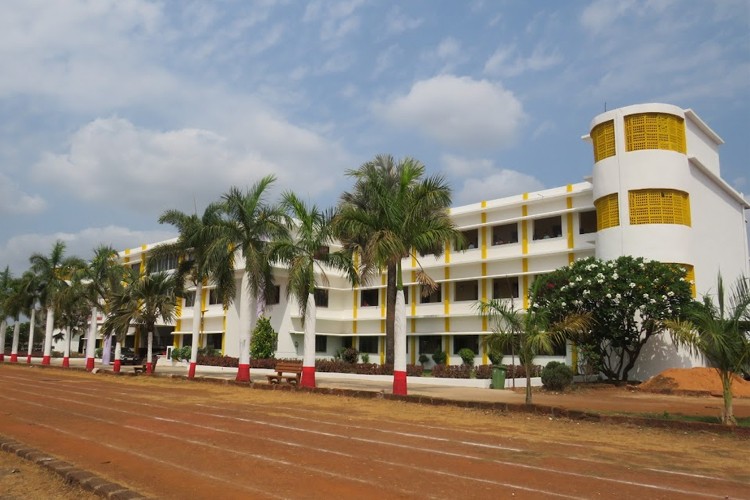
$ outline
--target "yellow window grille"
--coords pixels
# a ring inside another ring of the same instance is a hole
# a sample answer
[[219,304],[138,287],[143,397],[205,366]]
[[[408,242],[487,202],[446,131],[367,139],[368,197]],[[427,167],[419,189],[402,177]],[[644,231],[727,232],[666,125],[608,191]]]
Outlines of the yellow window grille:
[[684,269],[686,274],[685,279],[689,282],[691,289],[692,297],[696,297],[697,295],[695,279],[695,271],[693,266],[689,264],[677,263],[676,265]]
[[591,135],[593,145],[595,162],[597,162],[608,157],[616,155],[614,121],[611,120],[597,125],[591,130],[590,137]]
[[629,192],[629,216],[631,225],[644,224],[678,224],[691,226],[690,206],[688,193],[682,191],[667,189],[649,189],[645,190],[635,190]]
[[686,153],[685,127],[683,118],[674,115],[661,113],[644,113],[625,116],[626,151],[632,151],[650,149],[660,149]]
[[597,231],[612,227],[619,226],[619,210],[618,193],[612,193],[612,194],[604,196],[596,200],[594,204],[596,210],[597,226]]

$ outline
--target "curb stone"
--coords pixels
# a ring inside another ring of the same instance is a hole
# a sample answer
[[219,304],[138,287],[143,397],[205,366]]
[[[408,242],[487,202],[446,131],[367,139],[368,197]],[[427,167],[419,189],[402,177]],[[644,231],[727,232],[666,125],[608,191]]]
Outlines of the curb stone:
[[0,450],[17,455],[17,456],[42,467],[56,474],[68,484],[75,484],[86,490],[90,491],[102,498],[121,500],[147,499],[148,498],[117,483],[106,480],[91,472],[80,469],[71,464],[45,454],[38,450],[26,446],[19,442],[0,435]]

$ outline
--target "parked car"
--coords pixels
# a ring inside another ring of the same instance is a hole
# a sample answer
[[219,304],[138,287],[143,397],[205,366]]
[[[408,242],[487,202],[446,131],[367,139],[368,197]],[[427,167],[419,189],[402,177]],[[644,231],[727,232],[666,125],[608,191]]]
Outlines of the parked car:
[[135,365],[142,364],[142,358],[139,357],[132,348],[128,347],[121,347],[121,364],[126,365]]

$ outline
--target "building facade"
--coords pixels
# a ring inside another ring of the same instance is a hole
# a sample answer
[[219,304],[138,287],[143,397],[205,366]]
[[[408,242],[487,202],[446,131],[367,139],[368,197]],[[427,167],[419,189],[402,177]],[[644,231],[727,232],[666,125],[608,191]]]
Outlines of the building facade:
[[[417,259],[405,259],[403,265],[407,312],[407,362],[417,363],[421,354],[431,354],[439,349],[448,354],[448,364],[462,363],[458,351],[467,346],[477,354],[476,363],[488,363],[480,338],[491,331],[486,319],[478,316],[475,307],[478,300],[503,299],[526,308],[529,288],[535,277],[590,255],[609,260],[626,254],[685,265],[697,295],[712,292],[719,271],[727,283],[749,273],[745,215],[748,203],[721,178],[718,149],[723,141],[693,111],[666,104],[644,104],[611,110],[595,117],[584,139],[592,144],[594,159],[592,175],[585,182],[452,208],[449,213],[466,238],[468,249],[460,251],[447,246],[442,256],[423,255],[418,262],[439,285],[438,290],[424,297],[416,281]],[[331,272],[328,284],[316,291],[317,313],[316,355],[330,358],[340,347],[351,346],[368,355],[371,362],[384,362],[385,345],[385,275],[361,288],[354,288],[341,276]],[[219,303],[209,285],[200,297],[180,299],[176,324],[160,326],[155,341],[159,347],[190,346],[193,300],[201,300],[201,345],[219,349],[226,355],[239,356],[239,308],[258,309],[245,295],[227,307]],[[303,338],[300,314],[292,298],[287,298],[285,269],[278,268],[274,274],[278,292],[267,300],[264,313],[279,333],[277,357],[302,357]],[[667,367],[699,365],[701,361],[676,350],[665,338],[647,344],[632,377],[643,380]],[[142,267],[155,243],[123,251],[120,256],[127,265]],[[570,346],[561,345],[553,355],[536,360],[541,364],[551,359],[573,359]],[[132,334],[127,343],[139,347],[146,343]],[[163,262],[163,269],[175,268],[176,262]]]

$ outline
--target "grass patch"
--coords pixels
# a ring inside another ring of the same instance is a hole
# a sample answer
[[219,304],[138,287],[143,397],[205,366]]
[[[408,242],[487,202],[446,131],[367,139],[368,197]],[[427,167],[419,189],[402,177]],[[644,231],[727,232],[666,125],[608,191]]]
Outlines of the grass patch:
[[[673,421],[694,422],[698,422],[714,424],[721,424],[721,419],[717,416],[683,415],[685,414],[673,414],[666,411],[662,413],[645,413],[629,414],[635,416],[656,419]],[[750,427],[750,417],[736,417],[738,427]]]

